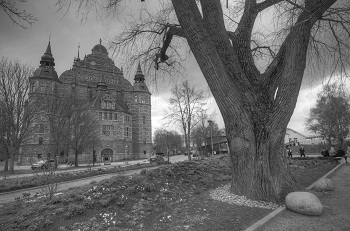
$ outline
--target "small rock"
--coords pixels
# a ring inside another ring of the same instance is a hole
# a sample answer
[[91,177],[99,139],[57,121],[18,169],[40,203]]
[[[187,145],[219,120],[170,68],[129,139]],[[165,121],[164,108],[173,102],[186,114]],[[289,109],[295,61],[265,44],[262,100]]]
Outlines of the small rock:
[[306,215],[312,215],[316,216],[322,214],[323,206],[321,202],[318,198],[318,197],[311,193],[307,192],[292,192],[287,195],[285,201],[286,207],[291,210],[298,213]]
[[330,191],[334,190],[333,182],[329,179],[328,178],[324,178],[316,182],[314,186],[313,185],[313,189],[320,191]]

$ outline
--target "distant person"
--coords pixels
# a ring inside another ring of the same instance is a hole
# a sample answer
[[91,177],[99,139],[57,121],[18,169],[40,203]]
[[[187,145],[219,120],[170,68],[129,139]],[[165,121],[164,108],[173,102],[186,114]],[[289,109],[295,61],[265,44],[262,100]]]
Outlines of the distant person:
[[292,158],[292,151],[290,147],[287,149],[287,153],[288,157]]
[[329,151],[325,148],[323,148],[321,152],[321,155],[324,157],[329,157]]
[[301,146],[299,150],[300,156],[301,157],[306,157],[305,154],[305,150],[303,146]]
[[332,145],[329,151],[329,156],[334,157],[336,154],[336,152],[333,146]]
[[347,150],[344,157],[346,162],[347,163],[348,163],[347,158],[348,157],[350,156],[350,143],[347,148]]
[[333,157],[344,157],[345,155],[345,151],[341,148],[343,147],[339,147],[337,151],[335,156]]

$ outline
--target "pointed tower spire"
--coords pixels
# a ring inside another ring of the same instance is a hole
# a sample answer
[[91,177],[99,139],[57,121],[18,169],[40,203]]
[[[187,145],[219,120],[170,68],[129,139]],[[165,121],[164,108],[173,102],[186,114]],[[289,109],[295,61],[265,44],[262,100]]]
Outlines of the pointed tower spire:
[[51,48],[50,39],[45,53],[46,54],[51,55],[52,57]]
[[79,42],[78,49],[78,54],[77,58],[74,59],[74,62],[79,62],[80,61],[79,52],[80,48],[80,44]]
[[137,71],[135,75],[135,79],[134,77],[135,82],[144,82],[145,78],[144,79],[144,74],[142,72],[140,62],[138,64]]
[[40,64],[42,65],[40,66],[53,67],[55,66],[54,59],[51,52],[51,47],[50,40],[48,44],[48,45],[44,54],[41,58]]

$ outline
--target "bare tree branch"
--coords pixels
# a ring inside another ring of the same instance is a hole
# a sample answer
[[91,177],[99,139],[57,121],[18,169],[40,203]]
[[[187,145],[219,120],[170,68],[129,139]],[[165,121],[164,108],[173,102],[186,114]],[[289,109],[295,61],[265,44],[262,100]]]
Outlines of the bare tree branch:
[[[25,29],[29,27],[27,25],[31,26],[37,19],[36,17],[24,10],[20,10],[17,5],[17,1],[14,0],[0,0],[0,7],[10,19],[13,23]],[[17,0],[22,3],[27,2],[26,0]]]

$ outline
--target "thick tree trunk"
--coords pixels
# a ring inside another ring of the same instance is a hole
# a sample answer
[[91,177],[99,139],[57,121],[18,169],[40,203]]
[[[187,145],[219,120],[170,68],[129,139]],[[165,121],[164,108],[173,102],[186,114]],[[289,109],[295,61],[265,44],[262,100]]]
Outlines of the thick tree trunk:
[[229,145],[231,161],[232,161],[232,180],[231,189],[233,193],[240,195],[244,195],[249,198],[275,202],[282,202],[287,193],[297,188],[296,182],[291,175],[288,166],[284,150],[283,143],[286,128],[283,124],[277,127],[258,126],[250,121],[248,117],[244,122],[231,121],[231,125],[225,122]]
[[10,154],[9,165],[9,171],[12,175],[14,173],[14,169],[15,155],[12,151]]
[[9,159],[7,158],[5,159],[4,168],[4,172],[5,172],[9,171],[8,167],[9,163]]

